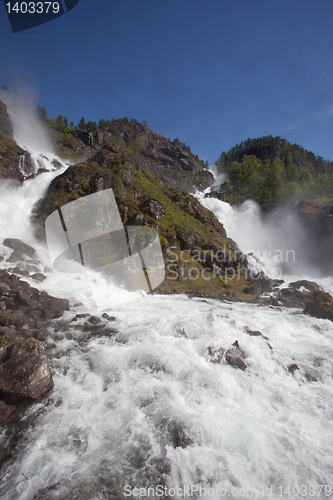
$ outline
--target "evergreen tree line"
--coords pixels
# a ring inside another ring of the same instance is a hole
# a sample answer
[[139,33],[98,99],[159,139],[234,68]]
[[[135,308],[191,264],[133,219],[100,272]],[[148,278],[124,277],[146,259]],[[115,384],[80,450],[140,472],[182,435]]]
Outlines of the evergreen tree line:
[[221,184],[221,190],[227,200],[234,204],[248,199],[253,199],[263,206],[271,205],[292,199],[327,197],[333,195],[333,163],[311,152],[296,144],[291,144],[287,141],[279,137],[268,136],[255,139],[249,139],[222,153],[216,164],[220,172],[226,172],[229,178]]
[[80,130],[86,132],[107,131],[114,132],[125,126],[130,126],[141,125],[134,119],[130,120],[126,117],[119,119],[112,118],[111,120],[106,120],[102,119],[98,122],[89,120],[87,123],[83,116],[75,126],[73,122],[68,123],[68,119],[62,115],[58,115],[58,117],[50,119],[47,115],[47,112],[43,106],[37,105],[37,113],[41,120],[47,123],[48,126],[60,132],[66,133]]

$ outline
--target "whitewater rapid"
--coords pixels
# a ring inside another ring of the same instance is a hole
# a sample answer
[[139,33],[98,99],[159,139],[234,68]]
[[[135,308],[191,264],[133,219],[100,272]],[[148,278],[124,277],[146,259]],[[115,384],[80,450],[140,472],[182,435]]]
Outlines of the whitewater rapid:
[[[1,200],[0,236],[20,238],[36,248],[45,266],[46,281],[37,286],[55,296],[71,299],[71,307],[60,320],[55,320],[46,347],[56,386],[43,402],[30,407],[23,416],[22,434],[1,471],[0,495],[3,500],[97,500],[145,497],[158,498],[264,499],[269,498],[332,498],[333,478],[332,448],[333,396],[333,330],[331,321],[307,317],[296,309],[280,309],[256,304],[228,303],[207,299],[190,299],[185,296],[136,295],[132,301],[119,302],[119,288],[109,289],[100,275],[92,273],[88,276],[61,274],[51,269],[45,248],[36,241],[29,219],[34,205],[46,190],[52,178],[68,167],[64,163],[61,171],[42,174],[20,186],[4,183],[0,186]],[[260,251],[264,251],[265,228],[257,212],[243,210],[242,215],[222,202],[202,198],[201,202],[215,212],[243,251],[254,250],[253,234],[262,234]],[[210,363],[209,347],[228,349],[236,340],[244,352],[248,368],[243,372],[223,363]],[[84,318],[72,321],[78,313],[94,314],[110,327],[109,335],[92,334],[84,329]],[[108,297],[103,310],[95,310],[92,293]],[[0,435],[0,445],[6,448],[11,437],[10,431],[3,428]],[[248,330],[261,332],[268,339],[247,334]],[[102,316],[102,311],[116,319],[109,324]],[[270,268],[268,260],[258,258],[262,267]],[[299,368],[293,375],[287,368],[296,363]],[[257,228],[255,233],[245,231],[251,224]],[[11,252],[2,245],[1,251],[6,257]],[[0,264],[3,269],[12,266],[4,261]],[[237,231],[242,220],[244,231]]]

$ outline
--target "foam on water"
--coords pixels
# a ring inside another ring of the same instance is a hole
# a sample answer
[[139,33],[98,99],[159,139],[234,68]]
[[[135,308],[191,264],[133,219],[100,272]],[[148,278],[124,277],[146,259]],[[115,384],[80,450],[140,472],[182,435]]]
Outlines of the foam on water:
[[[157,296],[138,293],[132,295],[106,283],[102,276],[93,272],[77,275],[58,273],[49,269],[46,280],[39,287],[53,295],[71,299],[71,309],[59,320],[55,320],[47,350],[55,382],[54,388],[43,402],[31,406],[23,418],[27,425],[11,457],[2,467],[0,493],[3,500],[94,500],[127,498],[132,488],[190,488],[188,493],[157,493],[163,490],[141,490],[140,496],[152,498],[257,498],[330,498],[329,489],[319,489],[319,485],[332,485],[333,355],[333,331],[331,321],[306,317],[297,309],[280,309],[254,304],[223,303],[215,300],[189,299],[184,296]],[[1,238],[17,237],[36,247],[45,264],[49,264],[45,251],[35,240],[29,221],[31,209],[56,173],[43,174],[19,187],[7,183],[1,187]],[[249,223],[264,237],[264,227],[253,205],[239,213],[226,204],[213,200],[201,200],[222,220],[229,235],[245,250],[251,249],[253,232],[246,233]],[[75,322],[76,329],[71,321],[78,312],[93,313],[108,323],[94,307],[93,294],[104,297],[104,310],[117,319],[109,324],[109,334],[94,334],[83,329],[84,319]],[[229,349],[236,339],[244,353],[248,367],[244,372],[226,364],[209,362],[208,347]],[[248,335],[247,329],[261,332],[266,338]],[[292,374],[287,369],[295,363],[299,369]],[[5,445],[8,434],[3,431],[0,440]],[[332,280],[327,278],[324,285],[330,289]],[[297,494],[288,495],[288,487]],[[243,230],[236,233],[238,223]]]
[[[142,301],[133,303],[130,310],[125,306],[111,309],[117,320],[114,325],[121,331],[122,343],[103,337],[86,339],[80,330],[68,340],[65,332],[54,333],[55,346],[50,354],[55,381],[55,388],[49,398],[47,407],[32,407],[30,414],[35,414],[34,423],[27,432],[16,459],[7,466],[1,487],[3,498],[11,499],[14,491],[19,500],[33,499],[37,492],[44,498],[124,498],[124,486],[146,487],[161,483],[157,465],[161,461],[170,473],[163,479],[168,487],[199,485],[226,490],[230,495],[238,488],[253,492],[256,498],[266,498],[261,488],[273,486],[274,498],[279,498],[278,486],[329,484],[332,476],[331,452],[333,439],[329,424],[332,420],[332,369],[333,339],[331,323],[325,320],[310,319],[293,310],[280,311],[254,305],[221,303],[213,300],[192,300],[181,297],[146,296]],[[207,353],[208,346],[228,348],[237,339],[246,356],[248,368],[244,373],[224,364],[210,364]],[[168,431],[176,424],[189,440],[186,447],[174,447]],[[270,339],[271,350],[264,338],[249,336],[245,331],[244,326],[259,330]],[[294,362],[301,368],[295,377],[287,370]],[[20,474],[21,470],[28,477],[29,482]]]

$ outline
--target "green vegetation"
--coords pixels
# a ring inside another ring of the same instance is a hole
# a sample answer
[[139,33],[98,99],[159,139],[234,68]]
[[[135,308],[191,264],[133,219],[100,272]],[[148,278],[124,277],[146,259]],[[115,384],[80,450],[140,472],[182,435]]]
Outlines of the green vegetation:
[[246,199],[253,199],[263,206],[272,205],[292,199],[299,200],[303,198],[312,199],[333,195],[333,163],[308,151],[296,144],[292,145],[283,138],[269,136],[256,139],[249,139],[223,153],[216,163],[219,170],[228,174],[229,180],[224,182],[221,186],[221,190],[226,200],[232,203],[242,202]]
[[0,335],[0,348],[1,348],[8,344],[8,342],[7,340],[4,336]]
[[[180,189],[175,189],[163,184],[150,173],[140,168],[137,151],[141,146],[140,141],[135,141],[132,146],[123,147],[118,143],[116,152],[113,146],[106,146],[88,162],[77,164],[68,168],[67,171],[52,181],[45,207],[39,207],[44,214],[50,213],[56,208],[81,197],[94,192],[98,189],[106,189],[112,187],[123,223],[131,226],[139,215],[140,224],[149,227],[154,227],[158,232],[166,264],[166,278],[156,291],[158,293],[185,293],[195,296],[227,298],[231,300],[243,300],[250,301],[255,299],[256,292],[247,292],[249,284],[243,275],[238,275],[238,259],[230,245],[223,228],[211,212],[200,205],[194,197]],[[211,261],[205,257],[205,252],[214,257],[219,251],[226,254],[221,261],[221,274],[216,274]],[[164,216],[156,218],[149,208],[149,201],[154,200],[163,208]],[[170,247],[174,250],[171,258],[169,253]],[[192,256],[200,255],[197,259]],[[177,265],[173,264],[177,258]]]

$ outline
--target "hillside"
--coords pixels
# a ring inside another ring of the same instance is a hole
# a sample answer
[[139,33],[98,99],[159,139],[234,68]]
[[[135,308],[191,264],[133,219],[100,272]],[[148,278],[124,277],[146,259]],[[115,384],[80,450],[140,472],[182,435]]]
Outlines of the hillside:
[[66,126],[68,120],[59,115],[57,119],[49,119],[45,116],[42,118],[49,131],[50,138],[57,153],[64,159],[68,158],[73,163],[86,160],[106,145],[119,144],[136,156],[136,161],[142,169],[159,178],[164,184],[179,187],[189,192],[193,192],[197,189],[201,190],[213,185],[213,177],[206,164],[191,152],[190,148],[177,139],[173,140],[168,139],[150,129],[147,125],[142,124],[133,119],[126,118],[107,120],[100,120],[99,125],[90,121],[86,125],[83,118],[75,128],[72,123],[70,127]]
[[228,239],[223,227],[212,213],[200,205],[194,197],[183,190],[161,181],[159,171],[155,177],[146,169],[141,167],[146,157],[132,149],[114,141],[112,145],[105,146],[87,161],[72,166],[52,181],[47,193],[36,208],[34,221],[38,228],[39,237],[42,237],[45,220],[53,211],[67,203],[86,195],[109,188],[113,189],[123,224],[153,227],[158,231],[165,261],[166,278],[156,291],[160,293],[186,293],[190,295],[245,300],[254,300],[258,293],[258,287],[252,286],[246,279],[246,261],[240,256],[234,243]]
[[278,137],[267,136],[255,139],[249,139],[222,153],[216,164],[219,172],[227,174],[228,178],[221,186],[218,193],[213,195],[231,203],[239,203],[249,199],[257,201],[261,206],[266,208],[291,201],[320,198],[333,195],[333,163],[318,156],[296,144],[291,144],[287,141]]

